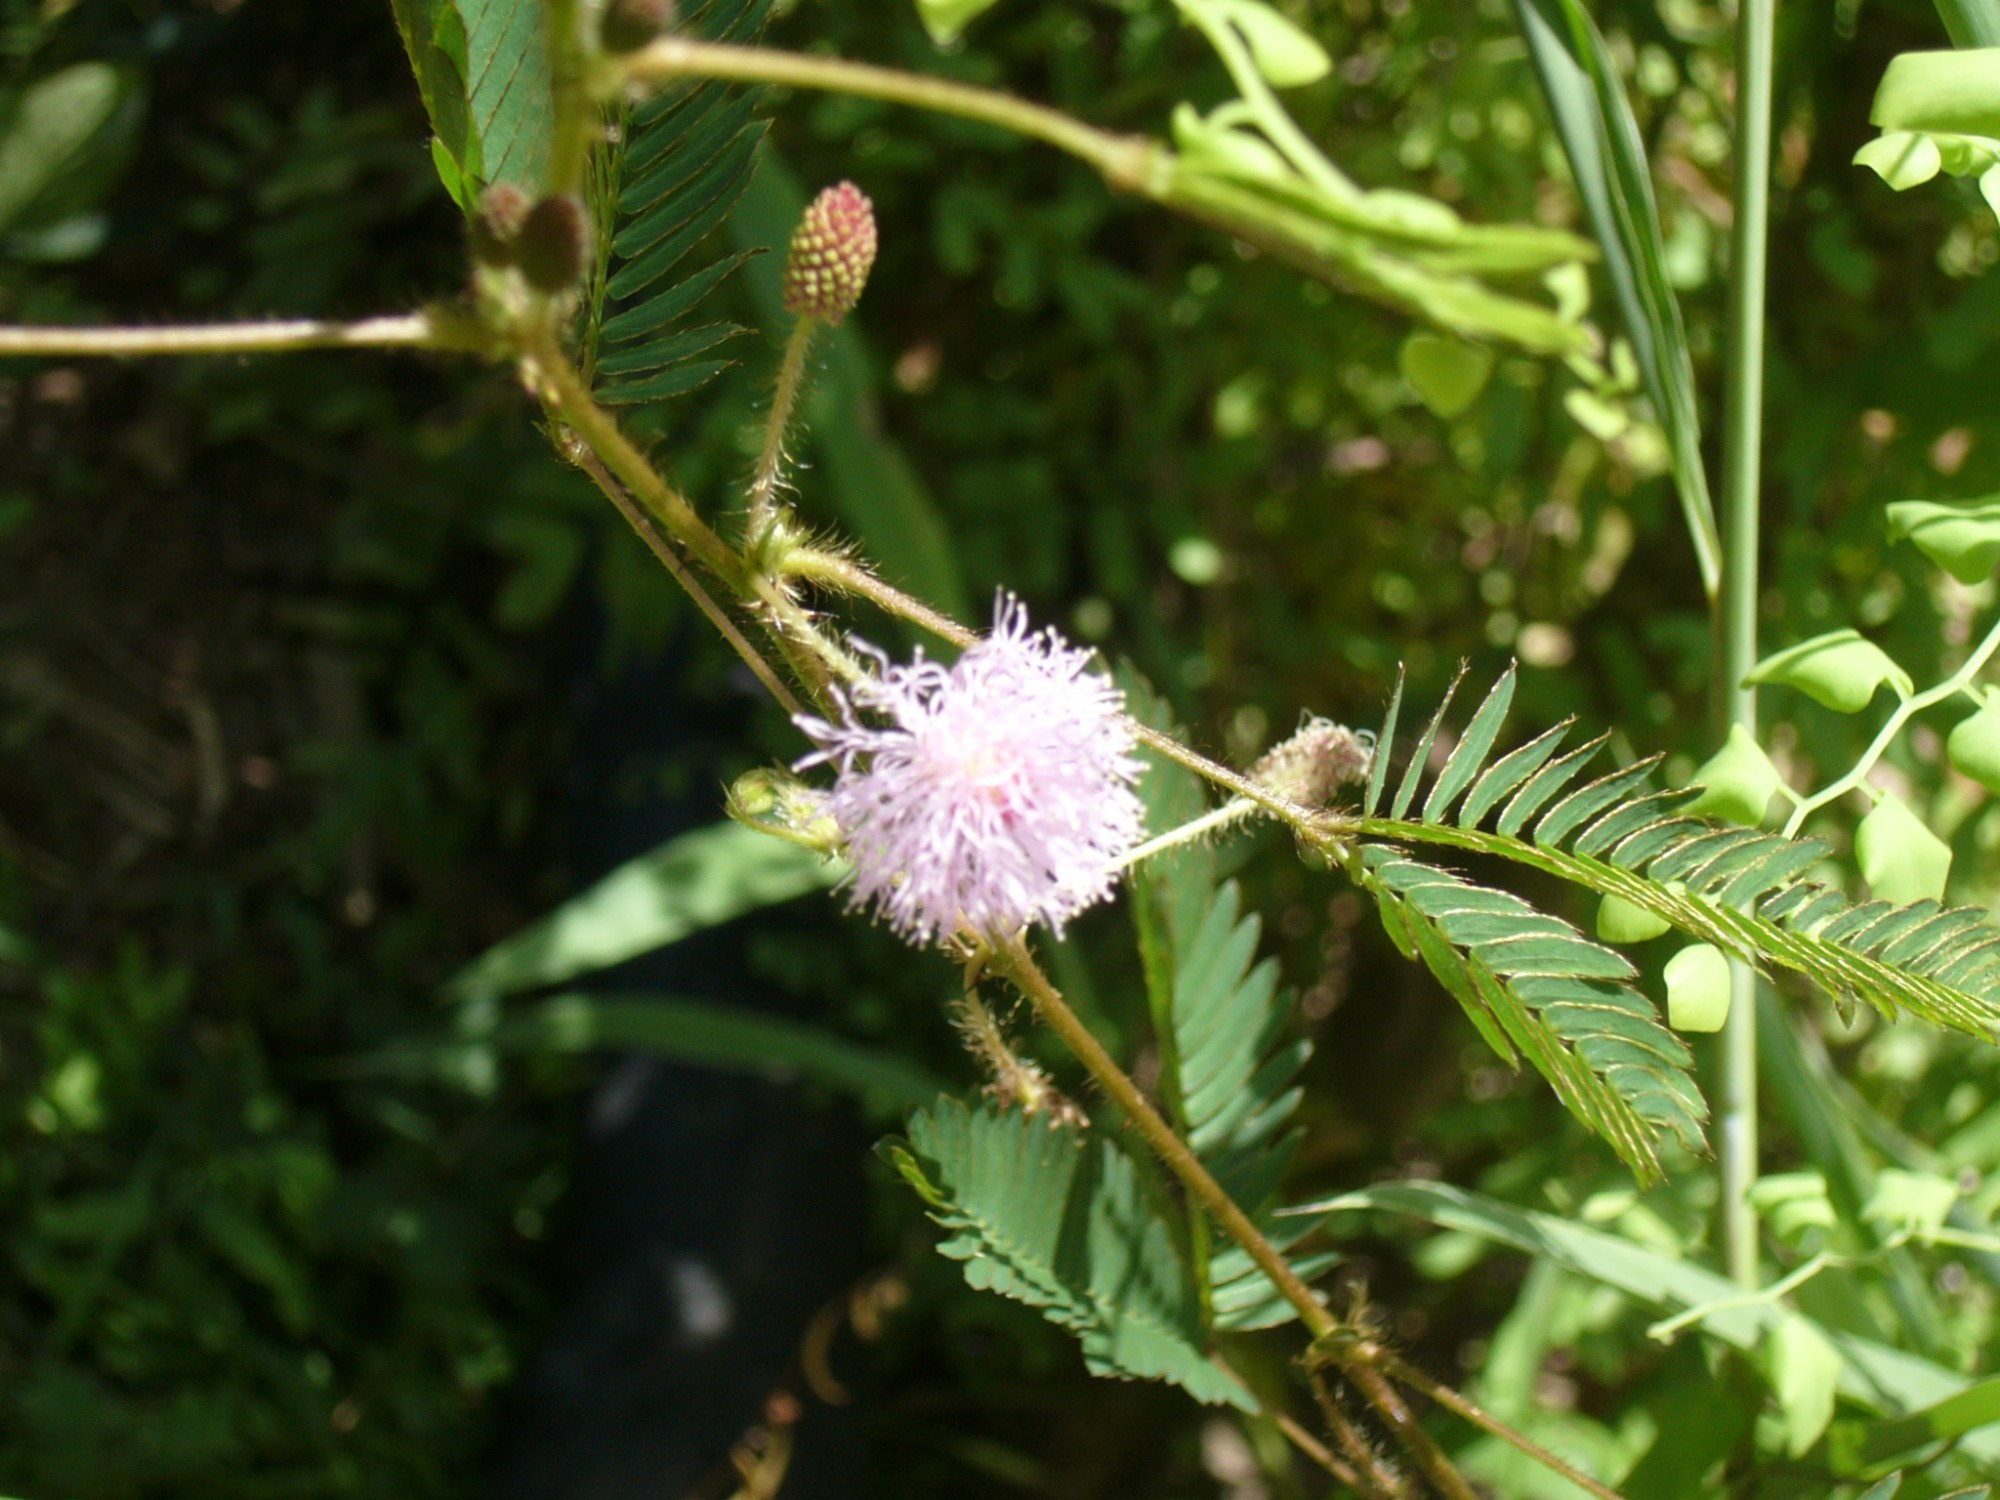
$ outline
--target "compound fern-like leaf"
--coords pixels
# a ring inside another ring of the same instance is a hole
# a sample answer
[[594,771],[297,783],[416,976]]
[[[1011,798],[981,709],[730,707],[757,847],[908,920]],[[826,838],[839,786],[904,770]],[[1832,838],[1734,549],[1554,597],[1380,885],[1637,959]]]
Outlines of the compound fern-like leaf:
[[[1649,789],[1657,756],[1585,781],[1584,772],[1606,743],[1604,736],[1558,754],[1574,725],[1566,721],[1487,765],[1499,715],[1482,708],[1472,722],[1479,729],[1453,754],[1418,815],[1330,814],[1322,828],[1329,841],[1426,844],[1491,855],[1537,869],[1651,912],[1694,938],[1716,944],[1752,964],[1796,971],[1845,1004],[1866,1003],[1892,1019],[1907,1014],[1990,1040],[2000,1031],[2000,930],[1983,911],[1925,901],[1903,907],[1875,900],[1858,904],[1809,875],[1830,853],[1825,843],[1714,823],[1681,811],[1697,793]],[[1418,761],[1408,770],[1396,804],[1407,811],[1425,768]],[[1511,671],[1486,702],[1505,704]]]
[[884,1154],[927,1203],[933,1218],[949,1232],[939,1251],[962,1263],[967,1282],[1032,1306],[1079,1338],[1088,1368],[1103,1376],[1171,1380],[1204,1402],[1255,1409],[1248,1392],[1206,1357],[1195,1285],[1168,1226],[1151,1208],[1132,1161],[1112,1142],[1038,1117],[943,1098],[911,1118],[907,1140],[885,1142]]
[[1660,1176],[1656,1139],[1667,1135],[1695,1153],[1704,1149],[1705,1105],[1689,1074],[1693,1059],[1682,1041],[1660,1023],[1651,1002],[1630,985],[1635,973],[1626,960],[1513,895],[1477,886],[1449,872],[1408,859],[1384,845],[1362,850],[1357,879],[1374,898],[1386,929],[1408,957],[1420,958],[1459,1003],[1490,1046],[1511,1064],[1524,1055],[1576,1117],[1605,1140],[1644,1181]]
[[[723,222],[748,186],[766,123],[754,117],[760,96],[716,83],[688,83],[672,88],[630,112],[619,132],[626,143],[603,154],[596,166],[592,197],[604,250],[587,302],[584,363],[598,381],[598,398],[612,405],[659,401],[697,389],[737,362],[721,350],[747,330],[726,320],[695,322],[694,315],[747,256],[723,256],[689,275],[681,266]],[[682,23],[682,29],[705,39],[732,42],[755,39],[769,14],[770,0],[711,0]]]

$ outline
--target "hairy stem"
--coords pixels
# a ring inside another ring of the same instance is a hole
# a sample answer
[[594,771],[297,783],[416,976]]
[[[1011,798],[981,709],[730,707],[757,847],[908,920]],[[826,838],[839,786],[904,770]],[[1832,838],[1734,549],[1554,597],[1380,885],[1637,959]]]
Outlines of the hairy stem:
[[1335,1399],[1322,1372],[1311,1371],[1309,1380],[1316,1401],[1335,1441],[1357,1472],[1357,1487],[1366,1500],[1405,1500],[1407,1487],[1402,1478],[1386,1462]]
[[[1738,121],[1736,146],[1724,446],[1721,662],[1725,724],[1757,733],[1755,690],[1743,682],[1756,663],[1764,353],[1772,112],[1775,0],[1739,0],[1736,65]],[[1748,1195],[1758,1171],[1755,975],[1746,963],[1731,961],[1731,1009],[1722,1035],[1722,1076],[1715,1147],[1720,1167],[1723,1257],[1729,1274],[1741,1285],[1758,1283],[1758,1220]]]
[[1341,1366],[1343,1375],[1389,1427],[1420,1470],[1445,1500],[1480,1500],[1470,1484],[1430,1436],[1386,1377],[1366,1361]]
[[523,356],[523,374],[547,405],[630,491],[660,524],[707,568],[741,594],[747,584],[741,557],[698,516],[687,500],[663,478],[588,391],[576,371],[551,338],[543,338]]
[[664,566],[787,714],[798,716],[806,710],[731,617],[702,586],[643,512],[592,451],[580,445],[568,456],[590,476],[656,558]]
[[326,320],[281,320],[199,325],[134,326],[113,328],[0,326],[0,356],[134,357],[273,353],[328,348],[401,348],[472,349],[476,343],[465,330],[453,328],[426,311],[343,322]]
[[818,325],[818,319],[808,315],[799,317],[786,344],[767,420],[760,454],[749,491],[746,535],[754,549],[772,519],[775,496],[785,458],[785,440],[801,385],[808,352]]
[[1434,1379],[1386,1349],[1378,1351],[1378,1361],[1386,1372],[1397,1380],[1417,1390],[1434,1402],[1511,1446],[1601,1500],[1622,1500],[1618,1493],[1582,1472],[1485,1411],[1458,1391]]
[[1094,1080],[1145,1139],[1151,1149],[1222,1228],[1242,1248],[1295,1309],[1309,1332],[1315,1337],[1335,1331],[1337,1321],[1243,1211],[1224,1190],[1081,1021],[1039,967],[1023,939],[1018,933],[995,947],[996,966],[1030,1001],[1038,1014],[1081,1061]]

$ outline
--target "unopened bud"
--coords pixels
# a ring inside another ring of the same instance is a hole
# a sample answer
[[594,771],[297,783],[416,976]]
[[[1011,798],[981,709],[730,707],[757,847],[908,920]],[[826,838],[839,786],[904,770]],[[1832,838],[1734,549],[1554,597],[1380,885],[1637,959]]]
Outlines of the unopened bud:
[[730,817],[745,826],[832,857],[841,851],[840,829],[826,810],[826,796],[783,770],[756,769],[739,776],[728,790],[726,808]]
[[638,50],[658,38],[676,20],[677,8],[673,0],[612,0],[603,17],[600,34],[601,45],[606,52],[622,54]]
[[539,291],[552,294],[573,288],[581,279],[589,263],[591,251],[591,229],[582,203],[575,197],[566,196],[541,199],[528,213],[515,240],[517,262],[526,280]]
[[492,183],[481,193],[470,224],[472,251],[476,259],[487,265],[504,265],[513,262],[517,238],[531,210],[531,201],[520,188],[508,181]]
[[1340,786],[1363,782],[1370,772],[1374,751],[1372,738],[1320,717],[1309,717],[1294,735],[1265,754],[1251,769],[1251,778],[1265,788],[1308,809],[1325,807]]
[[877,254],[878,236],[871,202],[853,183],[845,181],[823,190],[807,208],[791,240],[783,278],[784,306],[788,312],[837,326],[857,304]]

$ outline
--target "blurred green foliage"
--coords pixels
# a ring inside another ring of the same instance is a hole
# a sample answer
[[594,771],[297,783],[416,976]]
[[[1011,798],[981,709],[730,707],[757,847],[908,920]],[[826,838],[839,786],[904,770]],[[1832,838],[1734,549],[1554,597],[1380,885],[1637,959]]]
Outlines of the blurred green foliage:
[[[344,1074],[344,1062],[433,1030],[435,986],[568,890],[558,830],[571,677],[671,650],[699,722],[625,781],[692,795],[795,744],[775,714],[746,709],[726,652],[692,630],[650,561],[533,432],[505,378],[378,356],[123,367],[0,365],[0,1216],[0,1485],[30,1495],[472,1493],[495,1402],[546,1317],[548,1232],[563,1210],[574,1060],[508,1069],[487,1094]],[[1508,356],[1461,416],[1439,419],[1405,377],[1404,322],[1109,190],[1039,147],[862,101],[780,96],[764,169],[725,236],[768,244],[803,186],[852,176],[875,198],[885,235],[873,293],[824,359],[801,503],[950,604],[1008,588],[1156,681],[1203,741],[1247,762],[1307,708],[1372,724],[1399,658],[1428,702],[1459,657],[1524,661],[1516,719],[1618,724],[1622,749],[1706,759],[1707,622],[1658,443],[1580,428],[1559,366]],[[0,318],[35,322],[370,313],[461,285],[462,251],[387,7],[0,2]],[[1849,163],[1889,56],[1943,41],[1928,5],[1876,1],[1786,8],[1775,235],[1766,645],[1858,625],[1921,683],[1933,680],[1994,600],[1887,540],[1884,505],[2000,492],[2000,232],[1969,184],[1898,195]],[[1692,1161],[1646,1197],[1543,1096],[1494,1065],[1447,1004],[1310,871],[1276,858],[1245,871],[1317,1046],[1296,1176],[1302,1192],[1432,1174],[1681,1254],[1702,1252],[1714,1184]],[[1243,1465],[1293,1494],[1269,1432],[1217,1437],[1169,1393],[1087,1381],[1073,1350],[1025,1310],[968,1295],[884,1178],[879,1239],[913,1296],[871,1355],[881,1493],[1218,1494]],[[1767,1023],[1773,1168],[1817,1174],[1827,1207],[1773,1219],[1779,1265],[1830,1247],[1871,1261],[1826,1271],[1799,1296],[1814,1319],[1970,1371],[1989,1367],[1997,1305],[1991,1256],[1884,1249],[1866,1209],[1887,1166],[1973,1183],[1954,1213],[1989,1222],[2000,1160],[2000,1061],[1934,1031],[1772,1014]],[[1385,1221],[1346,1260],[1414,1356],[1566,1452],[1631,1469],[1633,1497],[1689,1494],[1704,1468],[1675,1453],[1691,1391],[1729,1390],[1698,1458],[1746,1464],[1763,1375],[1647,1341],[1648,1309],[1567,1267],[1502,1258],[1472,1235]],[[1421,188],[1483,222],[1582,223],[1507,3],[1328,0],[1292,8],[1335,57],[1335,79],[1291,99],[1307,129],[1364,182]],[[1175,102],[1224,96],[1220,67],[1159,0],[1010,0],[939,52],[909,5],[794,6],[771,38],[1016,89],[1113,128],[1159,131]],[[1728,34],[1716,6],[1631,0],[1597,6],[1654,166],[1666,251],[1712,430],[1727,225]],[[814,929],[750,940],[759,975],[822,1006],[828,1025],[965,1077],[929,999],[945,985],[874,932]],[[764,262],[732,289],[735,316],[773,340],[715,386],[639,417],[688,490],[713,504],[748,470],[776,336]],[[2000,814],[1944,761],[1944,713],[1891,753],[1899,794],[1951,842],[1961,898],[1992,900]],[[1146,1020],[1123,931],[1103,913],[1082,923],[1059,978],[1109,1041],[1140,1037]],[[1770,738],[1781,767],[1837,774],[1873,725],[1790,698]],[[1764,1468],[1759,1494],[1825,1494],[1811,1459]],[[1557,1493],[1495,1448],[1481,1462],[1508,1494]],[[83,98],[51,135],[46,101]]]

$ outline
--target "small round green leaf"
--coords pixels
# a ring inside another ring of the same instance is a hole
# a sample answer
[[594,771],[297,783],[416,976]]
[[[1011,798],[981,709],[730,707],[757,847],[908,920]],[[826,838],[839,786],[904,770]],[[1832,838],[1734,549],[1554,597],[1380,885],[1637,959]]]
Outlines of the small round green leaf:
[[1564,398],[1564,408],[1577,424],[1600,441],[1609,442],[1621,436],[1631,425],[1631,415],[1619,404],[1588,390],[1578,388],[1568,391]]
[[1333,63],[1323,47],[1301,28],[1261,0],[1226,0],[1225,14],[1245,40],[1259,73],[1275,88],[1289,88],[1309,84],[1329,74]]
[[1964,504],[1945,504],[1918,500],[1893,503],[1885,509],[1890,540],[1910,540],[1934,562],[1964,584],[1975,584],[1990,576],[2000,557],[2000,494]]
[[1614,895],[1607,895],[1600,902],[1595,927],[1597,936],[1604,941],[1616,944],[1633,944],[1646,941],[1661,935],[1671,928],[1668,922],[1649,911]]
[[1493,351],[1460,339],[1429,333],[1414,333],[1403,341],[1399,361],[1402,373],[1425,404],[1436,415],[1450,420],[1468,409],[1485,386],[1495,364]]
[[1790,686],[1837,712],[1855,713],[1866,707],[1883,681],[1889,682],[1905,697],[1915,689],[1911,677],[1879,648],[1852,629],[1842,629],[1811,639],[1767,657],[1748,674],[1744,683]]
[[1713,944],[1695,944],[1682,949],[1667,962],[1663,971],[1668,993],[1668,1021],[1677,1030],[1694,1033],[1719,1032],[1731,1008],[1731,979],[1728,958]]
[[1874,897],[1896,904],[1907,904],[1928,898],[1942,899],[1952,859],[1951,849],[1928,828],[1897,795],[1887,792],[1857,828],[1855,843],[1856,859]]
[[1838,1350],[1816,1324],[1797,1314],[1786,1314],[1771,1333],[1766,1352],[1768,1377],[1782,1415],[1787,1449],[1794,1458],[1802,1455],[1818,1440],[1832,1419],[1837,1385],[1844,1363]]
[[1723,747],[1691,775],[1690,784],[1704,788],[1701,795],[1684,809],[1687,814],[1712,817],[1752,827],[1761,823],[1770,800],[1783,783],[1779,771],[1743,725],[1733,725]]
[[2000,702],[1990,697],[1983,707],[1955,727],[1947,740],[1947,755],[1954,768],[1992,791],[2000,792]]
[[1924,131],[1981,136],[2000,136],[2000,48],[1988,47],[1903,53],[1891,59],[1870,111],[1870,122],[1885,131]]
[[1855,153],[1853,164],[1873,169],[1893,190],[1902,191],[1923,184],[1937,175],[1943,165],[1939,145],[1929,135],[1905,131],[1891,131],[1865,144]]

